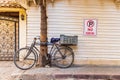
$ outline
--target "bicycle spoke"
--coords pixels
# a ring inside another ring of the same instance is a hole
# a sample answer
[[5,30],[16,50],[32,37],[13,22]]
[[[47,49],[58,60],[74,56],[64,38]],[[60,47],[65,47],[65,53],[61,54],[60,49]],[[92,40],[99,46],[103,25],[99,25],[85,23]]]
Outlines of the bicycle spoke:
[[[60,68],[67,68],[67,67],[70,67],[72,64],[74,60],[74,55],[73,52],[69,49],[65,47],[65,48],[61,48],[58,51],[56,51],[55,55],[54,55],[54,61],[55,61],[56,66],[60,67]],[[60,53],[62,53],[60,54]],[[61,54],[63,54],[61,55]]]
[[[30,69],[33,65],[34,67],[34,65],[36,61],[36,57],[35,53],[31,51],[28,55],[29,48],[23,48],[19,50],[15,53],[14,60],[14,62],[16,66],[17,67],[23,70]],[[19,60],[17,62],[16,60],[17,56],[19,56]]]

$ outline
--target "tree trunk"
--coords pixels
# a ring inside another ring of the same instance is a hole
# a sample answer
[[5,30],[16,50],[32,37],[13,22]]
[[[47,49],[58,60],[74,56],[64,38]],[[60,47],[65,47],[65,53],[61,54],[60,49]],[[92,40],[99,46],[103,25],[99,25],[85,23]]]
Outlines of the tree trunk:
[[[47,42],[47,20],[46,7],[46,0],[40,0],[41,12],[41,31],[40,36],[41,42]],[[43,45],[45,46],[41,45],[40,47],[41,55],[39,59],[40,63],[40,66],[45,67],[46,63],[47,59],[46,61],[45,55],[47,55],[48,50],[47,49],[47,45]]]

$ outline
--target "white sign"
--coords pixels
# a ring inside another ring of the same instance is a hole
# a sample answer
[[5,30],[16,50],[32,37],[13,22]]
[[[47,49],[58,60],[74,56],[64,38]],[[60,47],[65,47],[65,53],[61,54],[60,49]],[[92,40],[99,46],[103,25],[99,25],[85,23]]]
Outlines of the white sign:
[[93,36],[97,35],[97,20],[95,19],[88,19],[84,20],[84,33],[83,31],[84,35],[89,36]]

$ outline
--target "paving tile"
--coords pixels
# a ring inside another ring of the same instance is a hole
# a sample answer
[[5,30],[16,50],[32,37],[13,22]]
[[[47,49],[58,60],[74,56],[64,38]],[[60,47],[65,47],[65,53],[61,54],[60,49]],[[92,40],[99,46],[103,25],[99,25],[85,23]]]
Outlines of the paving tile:
[[19,79],[26,80],[42,80],[40,79],[45,80],[120,80],[120,67],[118,66],[119,67],[113,66],[87,66],[77,67],[73,67],[65,69],[55,68],[57,67],[45,68],[33,68],[29,70],[23,71],[25,70],[21,70],[15,67],[13,62],[9,62],[1,61],[0,64],[0,80],[21,80]]
[[73,78],[68,78],[66,79],[54,79],[57,80],[77,80]]

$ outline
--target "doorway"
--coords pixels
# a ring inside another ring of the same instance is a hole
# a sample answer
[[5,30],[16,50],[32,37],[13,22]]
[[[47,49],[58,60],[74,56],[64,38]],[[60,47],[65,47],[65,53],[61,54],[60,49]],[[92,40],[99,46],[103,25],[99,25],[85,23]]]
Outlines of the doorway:
[[19,46],[18,43],[19,45],[19,12],[0,12],[0,61],[9,61],[13,60],[13,55],[16,50],[18,50]]

